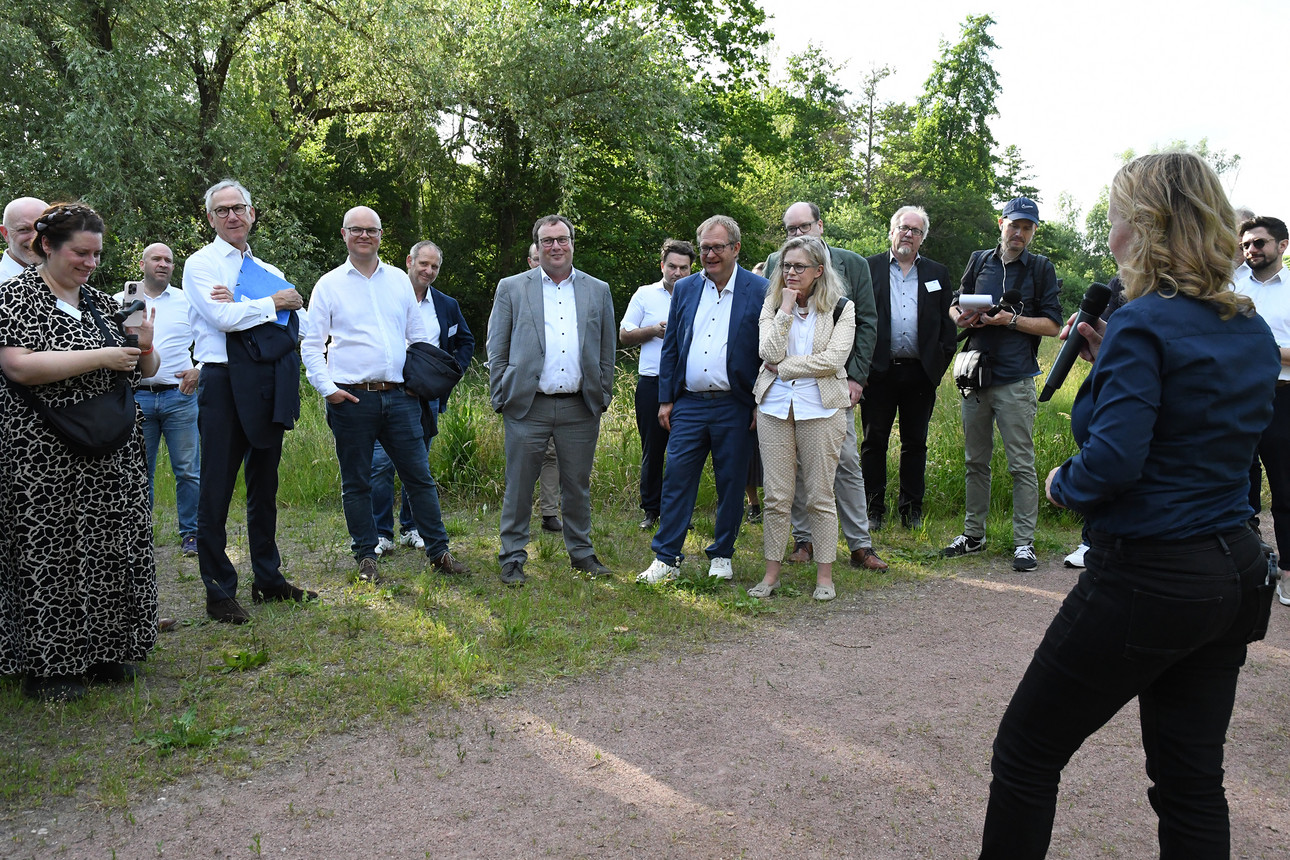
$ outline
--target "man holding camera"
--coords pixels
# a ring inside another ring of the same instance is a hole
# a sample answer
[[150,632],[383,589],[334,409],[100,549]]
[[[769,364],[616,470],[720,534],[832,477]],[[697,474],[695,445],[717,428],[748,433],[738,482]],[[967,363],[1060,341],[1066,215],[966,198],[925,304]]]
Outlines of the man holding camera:
[[[1013,480],[1013,570],[1028,571],[1038,567],[1033,543],[1038,514],[1039,491],[1034,460],[1033,427],[1038,401],[1033,379],[1041,372],[1036,358],[1041,337],[1058,335],[1062,317],[1054,265],[1045,257],[1028,251],[1040,219],[1036,202],[1020,196],[1006,203],[999,221],[1001,242],[993,249],[974,252],[963,275],[959,295],[948,311],[952,321],[968,334],[968,348],[982,351],[992,377],[989,383],[964,396],[962,406],[966,470],[965,528],[941,554],[949,558],[983,551],[989,507],[994,428],[997,424]],[[990,296],[994,307],[979,311],[965,310],[960,304],[962,295]],[[1013,304],[1001,304],[1004,294],[1015,291],[1021,298]]]

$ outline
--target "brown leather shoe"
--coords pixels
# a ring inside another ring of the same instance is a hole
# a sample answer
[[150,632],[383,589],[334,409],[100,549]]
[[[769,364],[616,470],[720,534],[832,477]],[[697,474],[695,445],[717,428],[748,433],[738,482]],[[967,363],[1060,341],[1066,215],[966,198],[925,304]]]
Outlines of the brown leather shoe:
[[207,611],[208,617],[217,622],[231,624],[244,624],[251,620],[245,610],[235,598],[228,598],[221,600],[207,603]]
[[456,560],[452,555],[450,551],[445,551],[442,555],[431,561],[431,566],[436,569],[439,573],[450,576],[468,576],[470,572],[469,568],[464,564]]
[[787,557],[787,561],[791,563],[809,563],[813,558],[813,543],[809,541],[799,541],[795,543],[793,552]]
[[862,547],[853,551],[850,558],[852,567],[879,571],[888,569],[888,564],[879,557],[871,547]]
[[365,557],[360,560],[357,577],[360,582],[364,582],[372,584],[379,584],[381,580],[378,563],[376,559],[372,557]]
[[252,590],[253,602],[259,604],[273,602],[305,602],[317,600],[318,596],[317,592],[301,588],[289,582],[272,588],[262,589],[257,585],[253,585]]
[[169,617],[159,617],[157,623],[158,631],[161,633],[170,632],[177,628],[179,622],[177,618]]

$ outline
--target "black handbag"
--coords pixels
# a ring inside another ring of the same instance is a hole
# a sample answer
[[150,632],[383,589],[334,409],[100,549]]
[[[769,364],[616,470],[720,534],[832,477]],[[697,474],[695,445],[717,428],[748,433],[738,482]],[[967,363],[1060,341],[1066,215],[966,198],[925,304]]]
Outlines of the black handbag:
[[[50,406],[42,400],[29,388],[6,378],[6,382],[44,421],[49,428],[63,441],[72,453],[87,458],[104,456],[123,447],[130,439],[135,427],[136,407],[133,390],[125,373],[118,373],[115,387],[108,392],[92,396],[75,403],[59,407]],[[108,345],[116,345],[104,321],[91,300],[87,300],[84,305],[103,334]]]

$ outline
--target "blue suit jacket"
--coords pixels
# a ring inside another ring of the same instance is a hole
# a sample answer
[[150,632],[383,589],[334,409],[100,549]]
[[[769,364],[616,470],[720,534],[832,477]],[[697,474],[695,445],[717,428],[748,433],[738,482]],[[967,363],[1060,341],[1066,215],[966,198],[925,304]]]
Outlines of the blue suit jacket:
[[[742,404],[751,409],[755,404],[753,390],[760,366],[758,321],[769,281],[737,265],[732,278],[734,289],[727,348],[727,370],[733,396]],[[683,396],[685,389],[685,373],[693,335],[693,325],[703,287],[703,273],[699,272],[676,282],[662,350],[659,378],[659,403],[671,403]]]
[[[473,356],[475,339],[465,320],[458,303],[455,299],[430,286],[429,290],[440,328],[439,341],[436,345],[452,354],[456,359],[464,374],[467,369]],[[439,401],[439,413],[445,411],[448,400],[448,394]]]

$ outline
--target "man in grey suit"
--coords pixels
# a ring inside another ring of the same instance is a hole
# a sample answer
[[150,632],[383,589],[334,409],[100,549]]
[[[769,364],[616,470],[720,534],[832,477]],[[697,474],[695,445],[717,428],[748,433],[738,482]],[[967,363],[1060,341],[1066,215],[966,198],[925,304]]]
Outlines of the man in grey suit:
[[505,487],[500,526],[501,581],[508,585],[523,585],[533,492],[548,441],[554,439],[559,465],[564,517],[563,534],[572,567],[596,577],[612,573],[595,555],[590,539],[590,478],[602,414],[612,398],[616,339],[616,319],[608,284],[573,268],[574,228],[569,219],[559,214],[539,217],[532,230],[541,265],[499,282],[489,322],[487,341],[491,404],[504,418],[506,466]]

